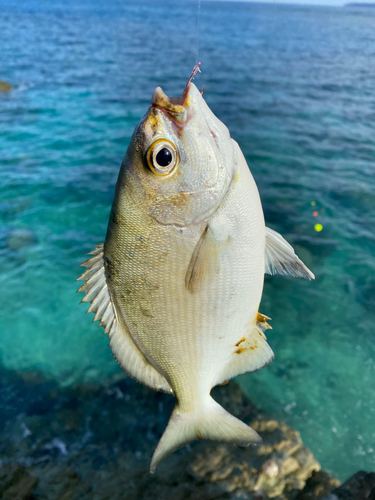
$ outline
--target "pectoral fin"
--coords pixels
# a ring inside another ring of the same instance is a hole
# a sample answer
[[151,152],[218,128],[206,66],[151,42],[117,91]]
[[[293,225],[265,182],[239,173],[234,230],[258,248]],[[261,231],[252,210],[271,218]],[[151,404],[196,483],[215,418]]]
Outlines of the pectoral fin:
[[266,227],[265,267],[265,273],[272,275],[290,275],[296,277],[300,277],[311,280],[315,278],[314,274],[308,269],[295,253],[292,247],[280,234],[273,230]]
[[200,289],[205,281],[208,280],[219,271],[218,260],[221,250],[231,241],[229,236],[224,242],[220,241],[216,238],[212,229],[208,223],[195,248],[190,261],[185,278],[185,285],[189,292],[194,293]]

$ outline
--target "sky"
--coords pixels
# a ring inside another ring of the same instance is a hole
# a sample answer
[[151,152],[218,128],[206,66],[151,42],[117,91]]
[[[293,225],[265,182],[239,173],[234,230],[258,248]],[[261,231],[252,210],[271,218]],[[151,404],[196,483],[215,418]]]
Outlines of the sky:
[[[280,4],[292,4],[315,5],[323,5],[338,6],[342,6],[348,3],[366,3],[375,5],[375,0],[256,0],[256,2],[260,2]],[[227,1],[247,1],[251,2],[252,0],[224,0]],[[206,1],[211,1],[209,0],[203,0]],[[200,0],[196,0],[197,2]]]

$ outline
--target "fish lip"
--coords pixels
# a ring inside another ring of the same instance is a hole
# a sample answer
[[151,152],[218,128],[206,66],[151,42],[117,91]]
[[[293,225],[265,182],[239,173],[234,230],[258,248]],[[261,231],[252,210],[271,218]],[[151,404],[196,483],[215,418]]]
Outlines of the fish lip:
[[187,111],[183,105],[172,102],[176,98],[169,98],[163,91],[160,87],[157,87],[154,92],[151,101],[152,107],[156,108],[166,114],[179,124],[184,124],[187,119]]
[[199,61],[193,69],[193,71],[180,98],[173,97],[169,97],[162,91],[161,87],[157,87],[154,92],[151,101],[152,107],[159,109],[173,119],[177,124],[181,125],[186,123],[188,119],[188,111],[190,107],[190,103],[188,98],[192,80],[199,70],[201,64]]

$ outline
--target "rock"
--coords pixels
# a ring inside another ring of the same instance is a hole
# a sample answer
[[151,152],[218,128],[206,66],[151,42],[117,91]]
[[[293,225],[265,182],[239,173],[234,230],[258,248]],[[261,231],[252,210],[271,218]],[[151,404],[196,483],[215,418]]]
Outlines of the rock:
[[285,424],[274,420],[257,420],[250,423],[251,427],[261,435],[263,442],[260,446],[242,449],[219,445],[208,445],[204,452],[194,457],[190,465],[190,473],[197,481],[201,481],[219,484],[223,493],[239,491],[255,494],[259,496],[263,494],[265,498],[274,498],[287,499],[290,491],[295,490],[302,490],[313,471],[320,471],[320,465],[315,459],[310,450],[304,447],[299,433]]
[[13,88],[8,82],[4,81],[0,81],[0,92],[8,92],[12,90],[13,90]]
[[18,464],[6,465],[0,468],[0,498],[3,500],[33,500],[33,492],[38,480],[37,478],[30,475],[26,468]]
[[298,432],[281,422],[268,418],[253,405],[235,382],[213,389],[212,396],[232,414],[251,425],[264,439],[260,446],[244,448],[203,441],[194,443],[176,452],[161,464],[154,475],[149,474],[150,459],[174,406],[174,398],[151,390],[123,376],[101,384],[83,383],[75,387],[61,387],[34,370],[21,374],[0,368],[0,443],[0,463],[5,464],[0,470],[0,498],[27,500],[171,500],[324,500],[341,500],[371,498],[373,474],[362,473],[350,484],[355,496],[338,496],[348,494],[347,484],[337,489],[339,481],[323,471],[310,450],[305,447]]
[[18,250],[25,246],[29,246],[36,243],[37,239],[35,235],[31,230],[24,228],[16,228],[18,229],[13,229],[10,233],[7,238],[7,246],[12,250]]
[[317,472],[314,471],[311,476],[306,482],[306,485],[302,491],[297,494],[295,500],[321,500],[336,487],[340,486],[340,481],[324,471],[321,470]]
[[325,497],[324,500],[375,500],[375,472],[368,473],[360,470],[341,486]]
[[44,497],[47,492],[47,498],[50,498],[54,500],[77,500],[82,498],[86,495],[90,498],[92,491],[91,487],[79,476],[75,470],[70,467],[64,466],[57,467],[52,464],[43,464],[38,467],[39,482],[37,487],[35,490],[35,497],[37,498]]

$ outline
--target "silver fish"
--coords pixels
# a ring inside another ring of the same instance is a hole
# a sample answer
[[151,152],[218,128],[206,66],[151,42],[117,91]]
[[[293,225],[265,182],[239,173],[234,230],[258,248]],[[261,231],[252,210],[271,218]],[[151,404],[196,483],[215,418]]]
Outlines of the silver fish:
[[231,415],[212,399],[210,392],[213,387],[241,374],[261,369],[273,360],[274,355],[266,340],[267,317],[259,313],[265,273],[299,276],[308,279],[315,278],[280,234],[266,227],[258,190],[239,146],[230,136],[228,129],[212,112],[191,79],[197,71],[198,65],[180,98],[169,98],[158,86],[152,95],[152,105],[136,127],[120,170],[105,243],[91,252],[92,257],[81,265],[88,268],[78,279],[86,281],[79,290],[86,293],[83,302],[91,302],[88,312],[92,312],[109,335],[112,352],[125,371],[136,380],[154,389],[174,394],[177,401],[169,422],[152,458],[151,471],[167,456],[181,446],[200,438],[243,445],[259,442],[261,438],[253,429]]

